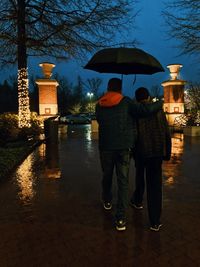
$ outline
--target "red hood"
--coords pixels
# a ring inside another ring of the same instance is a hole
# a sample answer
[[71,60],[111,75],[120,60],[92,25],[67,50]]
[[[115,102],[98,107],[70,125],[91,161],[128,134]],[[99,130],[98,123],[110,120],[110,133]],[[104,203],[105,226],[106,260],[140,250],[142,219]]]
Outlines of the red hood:
[[110,92],[106,92],[103,97],[100,98],[98,102],[100,106],[107,107],[116,106],[114,105],[120,104],[118,103],[122,100],[123,96],[122,94],[117,92],[109,91]]

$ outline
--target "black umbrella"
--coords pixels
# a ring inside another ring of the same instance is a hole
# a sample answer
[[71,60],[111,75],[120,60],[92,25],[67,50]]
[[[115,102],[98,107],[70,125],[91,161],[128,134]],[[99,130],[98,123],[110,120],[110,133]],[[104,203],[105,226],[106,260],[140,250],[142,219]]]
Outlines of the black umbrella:
[[84,68],[96,71],[102,73],[108,73],[129,74],[153,74],[159,72],[164,72],[164,69],[160,63],[156,58],[142,50],[137,48],[127,48],[121,47],[119,48],[110,48],[101,50],[94,55],[86,65]]

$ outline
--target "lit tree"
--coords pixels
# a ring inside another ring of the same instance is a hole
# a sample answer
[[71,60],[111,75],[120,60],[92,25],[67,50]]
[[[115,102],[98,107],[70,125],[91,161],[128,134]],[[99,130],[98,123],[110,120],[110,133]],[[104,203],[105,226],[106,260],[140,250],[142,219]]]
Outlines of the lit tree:
[[200,54],[200,0],[170,0],[166,2],[166,8],[163,13],[165,17],[167,25],[169,26],[169,35],[173,38],[175,38],[180,41],[180,47],[183,53],[192,54]]
[[187,125],[193,126],[194,125],[200,125],[200,84],[198,83],[194,83],[190,82],[189,84],[188,82],[187,88],[185,92],[185,104],[187,121]]
[[26,127],[30,127],[30,107],[29,103],[28,82],[27,60],[26,43],[26,8],[25,1],[23,0],[17,0],[17,48],[18,70],[18,107],[19,123],[19,127],[21,128]]
[[187,109],[192,110],[195,112],[198,111],[200,111],[200,84],[198,83],[189,83],[187,87],[185,98],[186,106]]
[[122,40],[121,45],[132,45],[137,42],[134,40],[128,40],[124,38],[128,35],[128,30],[133,29],[133,24],[136,13],[132,10],[138,0],[117,0],[113,1],[101,0],[45,0],[41,1],[35,0],[2,0],[0,3],[0,10],[1,14],[0,21],[0,58],[2,65],[9,63],[14,64],[18,62],[18,87],[19,109],[19,127],[30,126],[30,115],[28,89],[27,56],[37,56],[54,57],[58,59],[69,59],[73,57],[82,58],[89,52],[108,46],[119,45],[116,40]]

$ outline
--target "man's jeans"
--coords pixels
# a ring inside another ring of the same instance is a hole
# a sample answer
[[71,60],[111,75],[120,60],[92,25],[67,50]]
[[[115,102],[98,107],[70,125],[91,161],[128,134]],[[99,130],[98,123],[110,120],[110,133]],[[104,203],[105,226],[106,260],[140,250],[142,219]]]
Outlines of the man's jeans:
[[101,151],[100,150],[100,155],[101,165],[103,173],[102,186],[102,197],[104,201],[108,202],[112,202],[112,182],[114,167],[116,172],[117,178],[117,184],[118,188],[117,193],[117,202],[116,219],[125,219],[126,217],[126,211],[128,204],[128,189],[129,179],[128,179],[130,160],[130,151],[131,150],[128,149],[124,150]]

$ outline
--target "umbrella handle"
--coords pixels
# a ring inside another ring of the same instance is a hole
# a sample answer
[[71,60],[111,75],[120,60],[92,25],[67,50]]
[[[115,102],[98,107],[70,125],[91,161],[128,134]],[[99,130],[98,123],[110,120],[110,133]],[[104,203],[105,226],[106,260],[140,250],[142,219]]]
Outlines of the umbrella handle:
[[[136,81],[136,74],[135,74],[133,82],[133,87]],[[121,74],[121,79],[123,85],[123,74]]]
[[133,81],[133,87],[136,81],[136,73]]

